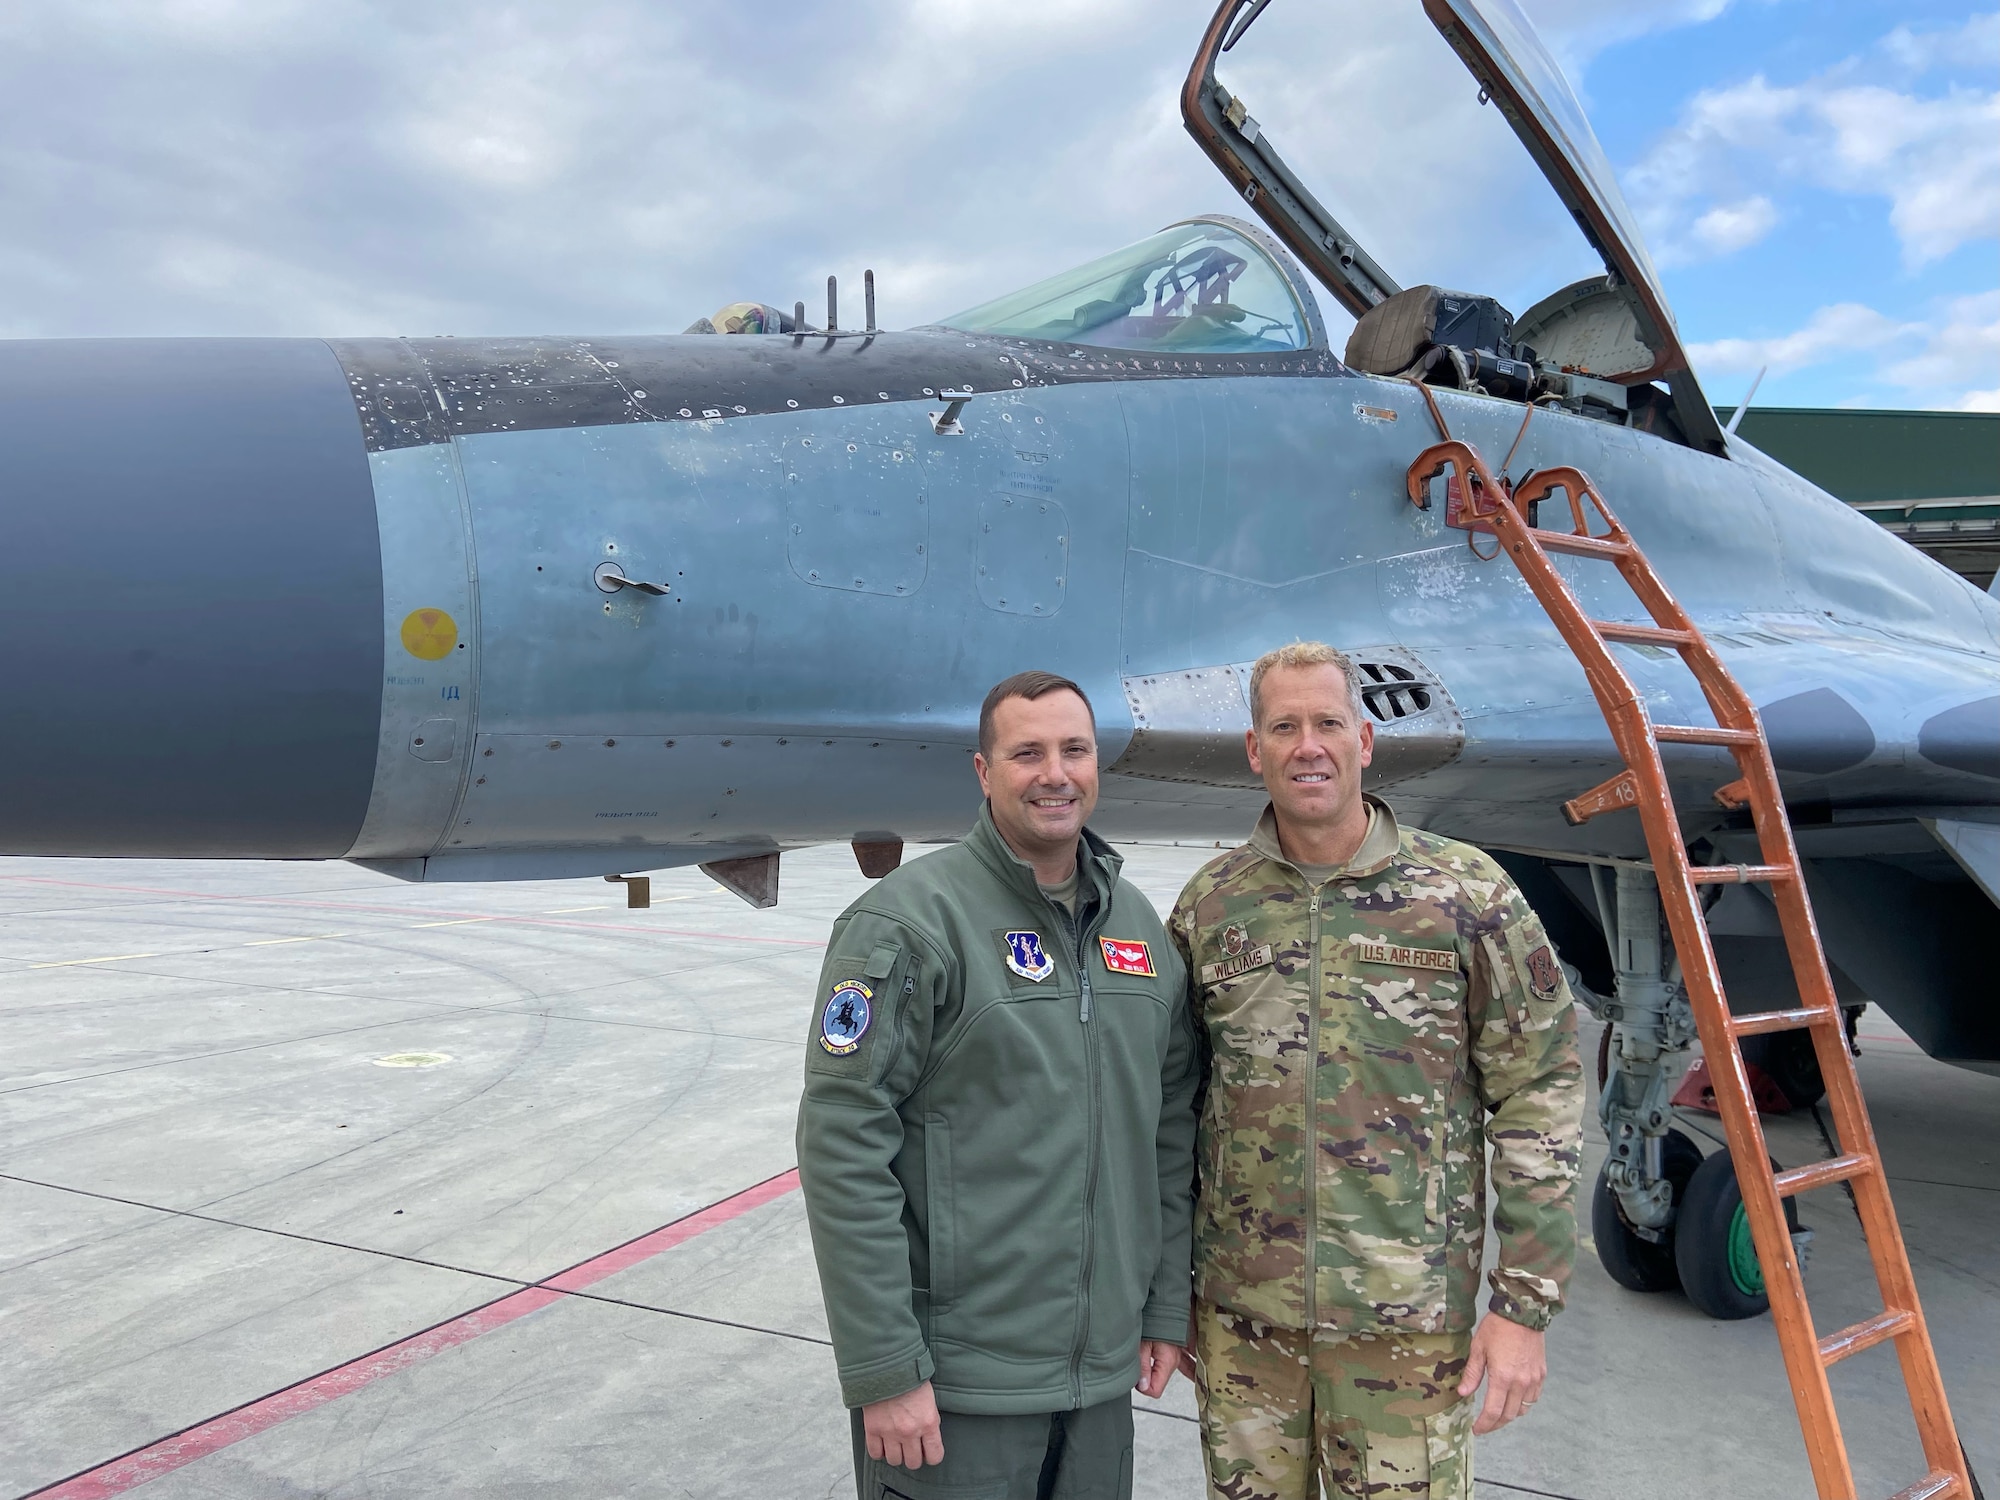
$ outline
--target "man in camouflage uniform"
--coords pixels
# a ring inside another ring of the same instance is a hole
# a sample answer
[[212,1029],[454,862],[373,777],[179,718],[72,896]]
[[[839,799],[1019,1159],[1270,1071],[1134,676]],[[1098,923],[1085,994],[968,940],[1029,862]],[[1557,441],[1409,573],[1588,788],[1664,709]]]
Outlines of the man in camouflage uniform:
[[[1577,1248],[1575,1202],[1584,1093],[1568,986],[1540,923],[1505,873],[1477,848],[1399,826],[1388,805],[1360,791],[1374,736],[1349,662],[1331,647],[1301,642],[1266,655],[1253,670],[1248,754],[1272,799],[1249,843],[1207,865],[1186,886],[1170,919],[1211,1056],[1198,1151],[1193,1354],[1212,1495],[1227,1500],[1310,1500],[1319,1493],[1372,1500],[1471,1500],[1471,1435],[1500,1427],[1534,1404],[1545,1372],[1542,1332],[1558,1310]],[[1500,1251],[1487,1315],[1476,1323],[1490,1145]],[[1473,1396],[1484,1378],[1488,1394],[1475,1420]]]

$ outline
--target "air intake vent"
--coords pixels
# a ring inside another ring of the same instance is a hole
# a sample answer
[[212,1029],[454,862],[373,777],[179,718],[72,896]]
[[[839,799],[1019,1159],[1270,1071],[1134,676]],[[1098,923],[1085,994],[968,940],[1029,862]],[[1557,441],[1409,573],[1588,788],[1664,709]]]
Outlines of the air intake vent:
[[1355,665],[1361,677],[1363,702],[1370,715],[1380,724],[1420,715],[1429,710],[1432,703],[1432,688],[1409,668],[1392,662],[1356,659]]
[[[1253,664],[1246,661],[1127,677],[1123,681],[1134,730],[1124,753],[1106,771],[1112,775],[1250,790],[1261,796],[1263,781],[1248,768],[1243,735],[1249,727],[1248,690]],[[1456,760],[1465,740],[1463,720],[1446,687],[1422,660],[1401,646],[1378,644],[1357,646],[1347,653],[1359,672],[1363,702],[1375,726],[1375,751],[1363,783],[1372,790],[1423,774]]]

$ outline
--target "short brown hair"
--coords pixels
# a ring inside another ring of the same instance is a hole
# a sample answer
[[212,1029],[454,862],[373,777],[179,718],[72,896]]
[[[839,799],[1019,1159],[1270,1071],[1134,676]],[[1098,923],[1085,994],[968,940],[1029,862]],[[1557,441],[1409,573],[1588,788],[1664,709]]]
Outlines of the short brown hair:
[[1306,668],[1325,665],[1336,667],[1346,680],[1350,707],[1358,727],[1365,711],[1358,674],[1351,659],[1339,650],[1321,642],[1294,641],[1264,654],[1255,663],[1250,677],[1249,694],[1253,729],[1261,726],[1261,689],[1266,676],[1273,670]]
[[1083,689],[1074,681],[1048,671],[1030,670],[1015,674],[996,684],[985,697],[980,712],[978,733],[980,754],[990,757],[993,750],[993,718],[998,705],[1010,699],[1036,700],[1052,692],[1070,691],[1082,700],[1095,728],[1094,709]]

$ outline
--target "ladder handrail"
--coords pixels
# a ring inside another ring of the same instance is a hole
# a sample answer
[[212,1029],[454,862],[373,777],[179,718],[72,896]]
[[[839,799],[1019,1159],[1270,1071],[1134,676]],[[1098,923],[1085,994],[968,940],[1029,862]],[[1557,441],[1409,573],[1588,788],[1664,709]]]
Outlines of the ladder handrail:
[[[1405,486],[1413,504],[1428,507],[1430,484],[1449,470],[1455,479],[1446,523],[1494,535],[1582,666],[1626,769],[1564,808],[1576,821],[1627,806],[1639,811],[1664,910],[1715,1090],[1817,1488],[1822,1500],[1854,1500],[1856,1490],[1828,1381],[1827,1367],[1863,1344],[1893,1339],[1931,1478],[1949,1481],[1931,1494],[1970,1498],[1972,1491],[1889,1194],[1881,1157],[1846,1044],[1839,1010],[1777,775],[1757,709],[1584,472],[1568,466],[1537,470],[1517,489],[1494,476],[1472,444],[1445,435],[1411,462]],[[1612,562],[1657,628],[1668,632],[1726,738],[1739,778],[1719,794],[1725,805],[1749,807],[1763,862],[1733,877],[1769,881],[1802,1004],[1792,1014],[1809,1030],[1824,1076],[1842,1154],[1862,1164],[1842,1174],[1852,1189],[1885,1313],[1827,1340],[1827,1351],[1816,1332],[1659,747],[1662,739],[1701,739],[1700,730],[1657,725],[1596,621],[1581,606],[1548,550]],[[1526,519],[1530,508],[1561,492],[1569,502],[1572,528],[1567,534],[1539,529]]]

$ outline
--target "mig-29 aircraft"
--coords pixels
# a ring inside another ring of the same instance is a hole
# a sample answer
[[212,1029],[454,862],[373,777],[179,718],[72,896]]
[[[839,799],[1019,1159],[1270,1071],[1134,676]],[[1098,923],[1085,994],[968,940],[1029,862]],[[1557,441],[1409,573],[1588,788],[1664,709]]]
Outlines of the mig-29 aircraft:
[[[754,903],[775,901],[783,850],[844,839],[877,875],[910,843],[955,839],[978,811],[968,759],[986,686],[1031,665],[1075,677],[1096,702],[1105,769],[1096,826],[1117,839],[1240,840],[1264,801],[1242,753],[1247,662],[1294,637],[1333,641],[1359,662],[1378,745],[1370,777],[1412,822],[1501,852],[1586,988],[1630,1000],[1607,1069],[1605,1125],[1644,1144],[1598,1186],[1598,1253],[1628,1287],[1672,1283],[1672,1205],[1694,1148],[1665,1128],[1667,1094],[1693,1031],[1666,970],[1619,973],[1606,938],[1660,933],[1636,818],[1566,822],[1559,805],[1622,766],[1577,660],[1509,563],[1405,494],[1405,472],[1443,423],[1515,474],[1569,464],[1592,477],[1763,713],[1843,1003],[1876,1002],[1935,1057],[2000,1072],[2000,1009],[1980,975],[2000,889],[2000,604],[1717,426],[1611,170],[1566,82],[1510,0],[1427,0],[1427,9],[1567,204],[1606,268],[1514,317],[1486,295],[1394,282],[1301,184],[1214,68],[1266,1],[1227,0],[1209,28],[1182,100],[1186,124],[1265,228],[1199,215],[1083,267],[915,330],[856,329],[754,306],[723,322],[744,332],[578,338],[5,341],[0,346],[5,787],[0,853],[352,860],[409,881],[615,876],[697,862]],[[1707,914],[1734,1003],[1763,1010],[1797,1002],[1770,900],[1736,885]],[[1671,744],[1667,764],[1689,840],[1721,861],[1748,857],[1754,835],[1707,794],[1735,773],[1723,749]],[[1659,721],[1712,724],[1700,692],[1668,651],[1616,647]],[[1819,1091],[1812,1049],[1765,1037],[1759,1065],[1796,1099]],[[1603,618],[1637,618],[1616,582],[1563,559],[1571,584]],[[1330,347],[1306,272],[1359,319],[1343,353]],[[1762,1305],[1742,1292],[1708,1310],[1741,1317]]]

